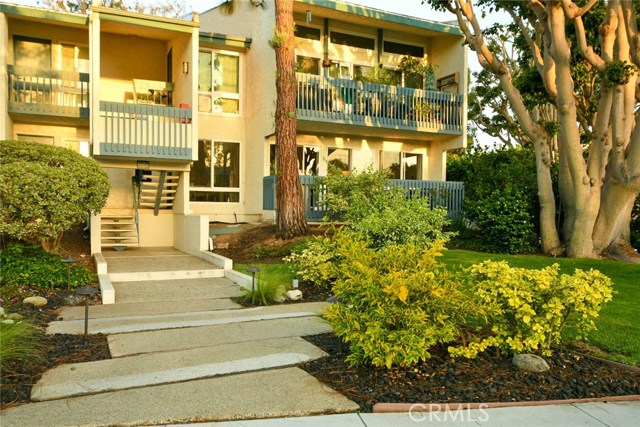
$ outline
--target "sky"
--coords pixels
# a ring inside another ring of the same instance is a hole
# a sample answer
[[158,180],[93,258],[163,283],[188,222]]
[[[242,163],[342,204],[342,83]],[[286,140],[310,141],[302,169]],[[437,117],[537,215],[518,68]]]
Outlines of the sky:
[[[453,19],[453,15],[445,15],[447,14],[432,11],[428,5],[421,5],[421,0],[344,0],[352,3],[411,16],[438,21],[445,21]],[[194,11],[203,12],[220,3],[220,0],[186,0],[187,9],[191,8]],[[10,3],[34,6],[38,6],[38,0],[2,0],[3,2]],[[271,3],[274,0],[266,0]],[[250,0],[240,0],[248,2]]]

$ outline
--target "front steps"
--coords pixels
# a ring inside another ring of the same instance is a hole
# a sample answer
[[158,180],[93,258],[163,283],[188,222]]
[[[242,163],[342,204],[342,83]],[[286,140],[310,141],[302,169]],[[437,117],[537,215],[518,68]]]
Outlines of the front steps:
[[101,246],[110,248],[117,247],[127,247],[138,246],[139,242],[138,233],[138,228],[133,214],[116,215],[104,214],[100,216],[101,226],[101,237],[100,235]]

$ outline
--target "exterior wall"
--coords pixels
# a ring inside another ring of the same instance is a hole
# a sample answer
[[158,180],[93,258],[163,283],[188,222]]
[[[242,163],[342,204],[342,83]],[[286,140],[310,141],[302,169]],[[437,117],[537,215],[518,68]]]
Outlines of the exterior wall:
[[89,146],[90,136],[88,127],[57,126],[51,125],[42,125],[34,123],[14,123],[13,130],[7,137],[11,139],[18,139],[18,135],[27,136],[34,136],[37,141],[44,137],[53,138],[53,145],[68,148],[80,152],[85,155],[89,155]]
[[[8,81],[7,67],[6,66],[9,60],[9,29],[6,15],[4,13],[0,13],[0,81],[4,82]],[[0,139],[11,139],[13,136],[12,121],[8,113],[8,103],[4,101],[8,99],[8,88],[6,84],[0,84]]]
[[174,247],[174,218],[175,216],[172,211],[161,211],[159,215],[154,217],[153,210],[141,210],[139,214],[140,240],[140,247]]
[[240,203],[191,203],[192,212],[203,215],[208,214],[211,221],[256,221],[261,218],[262,206],[262,185],[263,169],[258,166],[269,162],[262,148],[266,137],[274,132],[275,93],[275,54],[268,41],[273,37],[274,7],[255,8],[248,2],[240,2],[233,16],[227,16],[214,9],[199,16],[202,30],[226,34],[243,35],[252,39],[251,48],[241,55],[241,72],[244,77],[241,82],[241,113],[239,118],[224,117],[211,114],[199,114],[199,137],[216,141],[240,142],[241,160],[241,196]]

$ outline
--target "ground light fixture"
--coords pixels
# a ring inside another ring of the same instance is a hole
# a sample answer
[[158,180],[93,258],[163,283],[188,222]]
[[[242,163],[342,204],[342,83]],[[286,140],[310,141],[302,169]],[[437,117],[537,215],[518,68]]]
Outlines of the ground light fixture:
[[61,261],[67,265],[67,289],[69,292],[70,288],[70,272],[71,264],[77,262],[77,259],[70,255],[69,256],[61,260]]
[[252,267],[247,270],[252,274],[252,304],[255,305],[255,292],[256,290],[255,285],[256,285],[255,278],[257,272],[258,274],[261,270],[256,267]]
[[93,287],[87,285],[80,288],[75,292],[79,295],[84,296],[85,300],[85,311],[84,334],[84,341],[86,342],[87,337],[88,333],[88,324],[89,302],[89,297],[99,291]]

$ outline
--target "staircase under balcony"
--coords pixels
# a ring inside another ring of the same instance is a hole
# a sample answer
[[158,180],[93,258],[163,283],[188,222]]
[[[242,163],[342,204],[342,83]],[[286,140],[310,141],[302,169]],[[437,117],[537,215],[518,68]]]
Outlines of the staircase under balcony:
[[140,217],[141,211],[152,210],[154,215],[158,216],[161,210],[172,210],[176,195],[180,177],[179,173],[165,170],[145,170],[137,169],[132,179],[132,185],[134,205],[132,209],[106,209],[100,217],[101,230],[100,237],[102,247],[125,248],[139,246],[140,240]]

